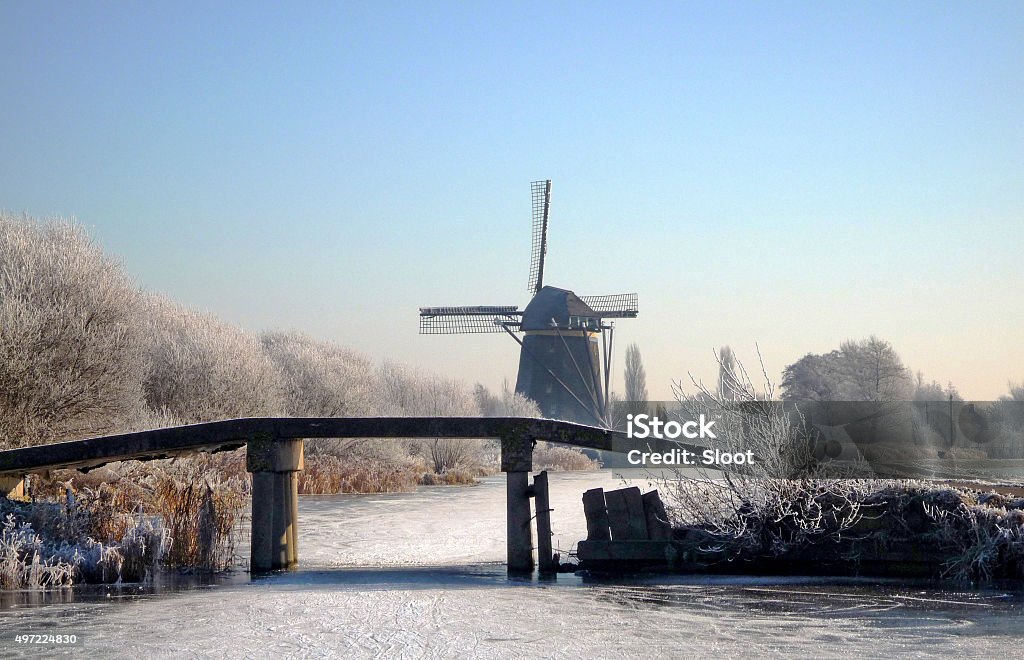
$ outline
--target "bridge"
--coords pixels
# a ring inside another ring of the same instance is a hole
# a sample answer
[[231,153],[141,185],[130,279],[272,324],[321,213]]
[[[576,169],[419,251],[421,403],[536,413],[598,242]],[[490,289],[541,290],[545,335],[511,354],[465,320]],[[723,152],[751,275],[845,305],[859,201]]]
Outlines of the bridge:
[[[303,468],[303,438],[493,438],[501,441],[501,471],[506,474],[507,519],[506,523],[508,572],[512,574],[529,573],[534,569],[530,498],[537,497],[538,518],[548,518],[546,477],[530,486],[533,447],[539,440],[588,449],[625,452],[638,446],[620,432],[563,421],[518,417],[345,417],[341,418],[243,418],[195,424],[0,451],[0,478],[21,478],[30,473],[61,468],[87,469],[122,460],[155,460],[203,452],[226,451],[246,447],[246,470],[252,474],[250,570],[255,573],[295,567],[298,562],[298,474]],[[550,539],[540,532],[538,551],[542,564],[551,560]],[[667,441],[651,441],[651,449],[658,451],[690,447]]]

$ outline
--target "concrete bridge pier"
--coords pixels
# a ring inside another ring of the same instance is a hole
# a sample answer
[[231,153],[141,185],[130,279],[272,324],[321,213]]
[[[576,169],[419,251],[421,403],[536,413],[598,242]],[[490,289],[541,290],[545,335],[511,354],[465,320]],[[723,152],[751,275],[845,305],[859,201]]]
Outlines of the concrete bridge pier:
[[509,432],[501,436],[501,470],[506,473],[507,523],[507,570],[510,575],[520,575],[532,573],[534,566],[530,500],[532,489],[529,484],[529,479],[532,468],[533,439],[516,432]]
[[247,469],[252,475],[252,516],[250,550],[250,569],[252,573],[291,568],[298,564],[297,530],[298,522],[298,472],[303,469],[303,441],[299,439],[280,439],[265,434],[250,439],[247,443]]

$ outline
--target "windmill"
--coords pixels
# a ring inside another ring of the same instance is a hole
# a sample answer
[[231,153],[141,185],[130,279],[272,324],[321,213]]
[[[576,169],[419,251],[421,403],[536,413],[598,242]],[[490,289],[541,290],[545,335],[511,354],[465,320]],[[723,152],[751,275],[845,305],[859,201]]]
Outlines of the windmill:
[[551,191],[551,180],[531,183],[532,211],[532,246],[528,290],[533,297],[523,310],[516,306],[420,307],[419,334],[507,333],[519,344],[521,352],[515,391],[536,401],[545,417],[610,427],[608,389],[615,326],[608,319],[637,317],[637,293],[578,297],[572,290],[543,285]]

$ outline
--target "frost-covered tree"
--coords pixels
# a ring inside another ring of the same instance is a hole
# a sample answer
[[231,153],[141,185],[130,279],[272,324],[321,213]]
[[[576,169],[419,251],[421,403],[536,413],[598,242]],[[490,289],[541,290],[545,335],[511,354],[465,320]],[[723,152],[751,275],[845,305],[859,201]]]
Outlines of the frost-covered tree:
[[843,427],[854,441],[873,442],[885,441],[906,442],[911,438],[912,410],[905,402],[913,398],[914,388],[910,373],[892,346],[884,340],[872,336],[864,340],[843,342],[838,350],[822,355],[809,354],[784,369],[782,384],[782,399],[798,401],[818,401],[822,404],[804,410],[814,410],[815,422]]
[[128,429],[143,415],[141,386],[146,361],[141,350],[144,333],[138,322],[140,307],[138,290],[116,262],[106,257],[79,225],[58,219],[44,222],[0,212],[0,449],[74,438]]
[[890,343],[873,336],[865,340],[844,342],[838,350],[823,355],[809,354],[784,369],[781,387],[783,399],[791,400],[897,401],[911,399],[913,394],[913,383],[910,373]]
[[293,416],[349,416],[373,414],[378,407],[375,399],[378,395],[375,385],[372,360],[357,352],[330,342],[316,340],[304,334],[293,332],[270,331],[262,333],[260,338],[263,349],[279,373],[286,414]]
[[434,416],[474,416],[477,412],[477,406],[471,390],[461,381],[442,377],[391,361],[384,361],[375,371],[376,386],[378,390],[379,415]]
[[[463,383],[389,362],[376,366],[367,357],[343,347],[292,332],[267,332],[259,336],[158,296],[141,293],[116,261],[109,259],[77,224],[59,220],[41,222],[0,212],[0,449],[158,426],[247,416],[442,415],[480,415],[472,390]],[[402,440],[376,441],[324,441],[309,447],[394,465],[409,462],[412,452],[421,457],[422,447]],[[493,396],[496,415],[539,416],[536,404],[512,392],[506,385],[499,398]],[[439,456],[462,463],[478,459],[480,442],[444,439],[436,444]]]
[[854,401],[888,401],[909,400],[912,395],[912,380],[909,371],[900,358],[891,344],[872,335],[868,340],[844,342],[839,349],[842,360],[842,390],[844,397]]
[[737,372],[738,366],[733,350],[728,346],[723,346],[719,351],[718,359],[719,369],[717,388],[718,397],[722,400],[727,401],[736,399],[739,394],[741,386],[741,382]]
[[947,401],[951,398],[956,401],[961,401],[963,400],[956,387],[950,382],[945,388],[937,381],[933,380],[929,382],[926,381],[922,372],[918,371],[915,376],[913,400],[918,401],[927,401],[931,402],[940,401]]
[[146,401],[150,408],[181,423],[191,423],[238,417],[279,415],[283,413],[285,405],[279,373],[256,336],[204,314],[186,308],[159,296],[148,296],[144,316],[148,325],[147,353],[149,366],[144,383]]
[[[478,414],[473,392],[462,382],[437,376],[394,362],[386,361],[376,370],[376,380],[380,395],[380,415],[473,416]],[[481,441],[455,438],[438,438],[421,442],[412,442],[407,445],[410,451],[419,451],[430,464],[435,472],[441,473],[457,467],[466,467],[474,462],[482,445]]]
[[537,417],[541,415],[538,405],[532,399],[513,391],[507,380],[503,382],[500,396],[492,394],[484,385],[477,383],[474,388],[473,395],[479,414],[485,417],[504,417],[508,416]]
[[[646,375],[638,345],[634,342],[628,346],[625,355],[624,383],[625,400],[612,408],[612,421],[613,426],[624,424],[627,415],[631,414],[636,415],[647,412],[649,395],[646,384]],[[608,400],[611,406],[611,395]]]
[[781,384],[781,394],[784,399],[795,400],[830,400],[839,398],[841,363],[839,351],[831,351],[830,353],[819,355],[810,353],[784,369]]
[[1024,380],[1020,383],[1009,382],[1009,394],[1000,396],[997,403],[997,409],[1002,423],[1008,428],[1019,434],[1024,434]]
[[625,355],[625,395],[627,400],[633,402],[646,402],[648,398],[648,392],[646,384],[646,375],[638,345],[634,342],[628,346]]

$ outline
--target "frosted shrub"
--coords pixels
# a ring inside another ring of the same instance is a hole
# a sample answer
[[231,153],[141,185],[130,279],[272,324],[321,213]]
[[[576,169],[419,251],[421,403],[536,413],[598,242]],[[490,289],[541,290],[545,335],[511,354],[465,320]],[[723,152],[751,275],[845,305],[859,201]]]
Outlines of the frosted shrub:
[[278,373],[256,337],[207,315],[187,309],[158,296],[149,296],[146,300],[146,317],[149,323],[148,344],[149,369],[145,379],[145,399],[150,408],[171,416],[182,423],[193,423],[220,419],[254,416],[272,416],[280,413],[284,407]]
[[[944,560],[943,575],[960,581],[987,580],[998,577],[1020,578],[1024,573],[1024,499],[962,490],[911,480],[853,479],[861,466],[844,467],[848,474],[837,473],[835,467],[816,465],[810,454],[811,444],[802,418],[787,414],[773,401],[773,387],[766,377],[764,390],[757,392],[738,362],[725,380],[728,391],[711,392],[698,384],[698,395],[685,395],[677,384],[677,399],[687,414],[717,414],[715,445],[729,451],[752,449],[762,461],[746,471],[709,472],[702,470],[678,471],[657,480],[678,535],[699,539],[703,551],[719,552],[727,559],[783,558],[796,563],[824,555],[855,568],[863,557],[884,557],[888,551],[913,551],[917,556]],[[801,478],[783,478],[797,473]]]
[[[473,394],[463,382],[444,378],[386,360],[376,371],[376,379],[379,390],[379,414],[398,416],[474,416],[478,414]],[[410,442],[407,446],[413,451],[418,451],[434,472],[439,474],[456,467],[467,468],[476,465],[482,445],[479,440],[451,438],[439,438],[417,442]]]
[[425,451],[429,459],[429,464],[435,474],[442,474],[452,470],[460,468],[465,469],[474,467],[477,461],[481,441],[462,438],[436,438],[425,442]]
[[139,293],[117,263],[107,258],[79,226],[60,220],[41,222],[0,212],[0,450],[115,431],[124,428],[142,409],[141,385],[145,364],[140,348],[142,332],[138,324]]
[[285,411],[287,415],[304,417],[331,416],[353,416],[371,414],[376,408],[372,362],[366,356],[330,342],[318,341],[300,333],[266,332],[260,336],[262,346],[280,376]]
[[445,378],[390,361],[386,361],[376,369],[376,383],[378,390],[378,414],[400,416],[474,416],[478,414],[477,407],[471,391],[462,381]]
[[[89,582],[144,581],[162,566],[214,571],[227,568],[235,558],[235,545],[240,535],[240,523],[247,503],[246,478],[238,475],[241,453],[233,452],[215,456],[201,455],[172,461],[126,462],[106,470],[102,478],[110,480],[97,482],[91,473],[83,476],[68,470],[62,474],[76,475],[62,482],[40,483],[36,496],[45,494],[61,502],[36,502],[25,504],[0,499],[0,510],[12,513],[19,522],[30,524],[49,549],[41,554],[75,567],[74,579]],[[92,485],[73,485],[77,478]],[[224,477],[229,471],[237,476]]]
[[533,455],[534,470],[563,471],[596,470],[600,465],[585,454],[579,448],[555,445],[551,443],[541,442],[535,447]]
[[[678,382],[672,386],[683,417],[696,420],[700,414],[716,420],[714,447],[730,453],[752,451],[759,461],[741,471],[716,472],[701,467],[685,470],[667,470],[668,476],[656,478],[670,516],[676,525],[698,526],[740,549],[752,547],[771,547],[773,552],[781,552],[786,545],[799,543],[812,537],[841,535],[860,520],[858,499],[874,489],[872,482],[857,482],[834,478],[850,476],[833,474],[815,464],[803,419],[798,414],[790,416],[774,398],[775,390],[762,365],[763,387],[757,388],[738,359],[724,362],[718,357],[723,384],[713,391],[697,381],[698,394],[687,394]],[[803,478],[789,479],[784,477],[798,473]]]
[[992,493],[979,496],[947,488],[945,501],[925,501],[924,506],[925,513],[934,523],[930,541],[950,556],[944,567],[945,575],[961,582],[988,581],[998,577],[1019,579],[1024,576],[1024,499],[1009,499]]
[[160,519],[144,515],[140,512],[136,517],[135,524],[126,531],[119,543],[119,547],[122,560],[119,572],[119,579],[128,582],[141,582],[154,572],[170,549],[170,535]]
[[0,589],[42,588],[71,585],[75,574],[74,562],[62,561],[53,557],[42,558],[45,551],[43,541],[27,522],[18,522],[13,514],[8,514],[3,520],[3,527],[0,531]]
[[504,381],[500,395],[494,395],[486,387],[479,383],[474,386],[473,394],[479,415],[486,417],[541,417],[540,409],[536,402],[529,398],[512,390],[509,385],[508,381]]
[[120,580],[124,558],[117,544],[105,544],[90,538],[80,544],[70,547],[72,553],[69,563],[75,566],[77,572],[83,582],[92,583],[114,583]]

